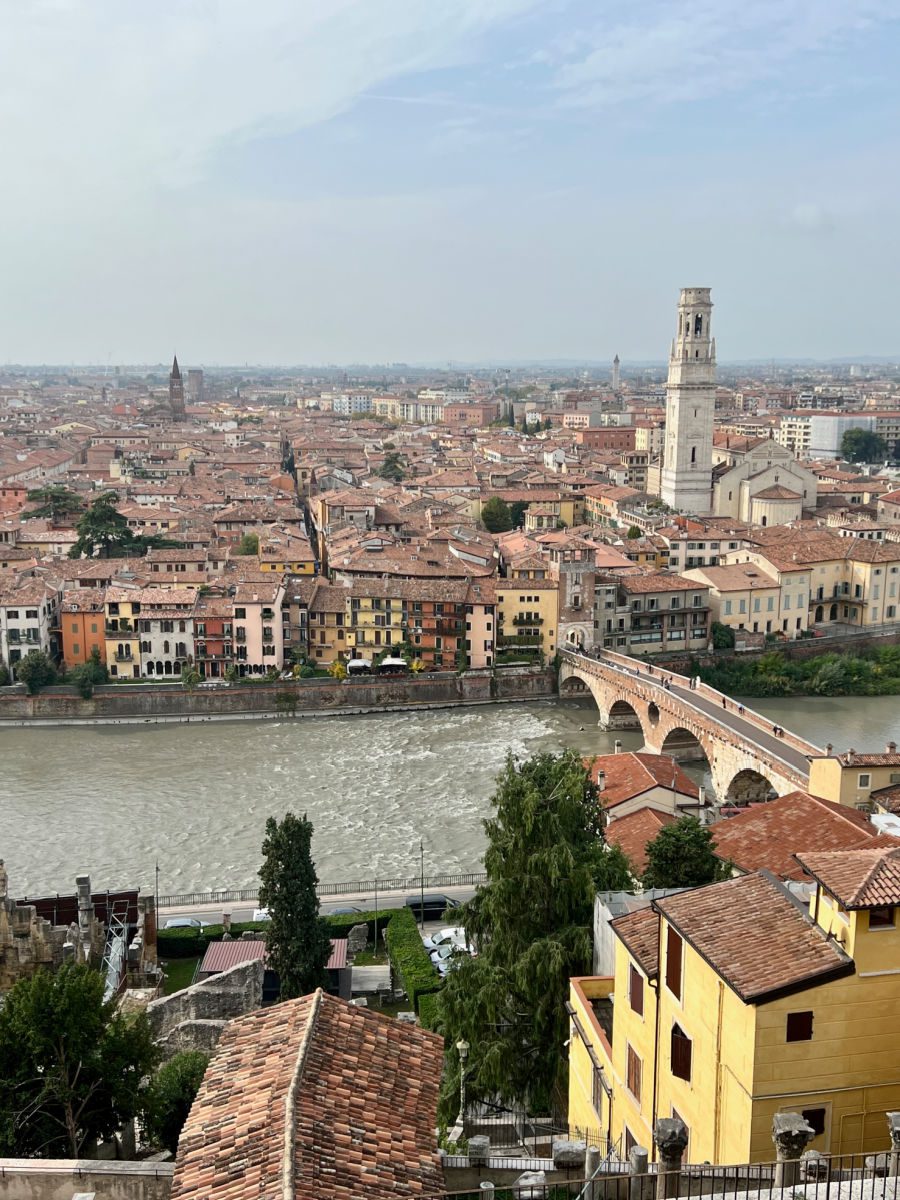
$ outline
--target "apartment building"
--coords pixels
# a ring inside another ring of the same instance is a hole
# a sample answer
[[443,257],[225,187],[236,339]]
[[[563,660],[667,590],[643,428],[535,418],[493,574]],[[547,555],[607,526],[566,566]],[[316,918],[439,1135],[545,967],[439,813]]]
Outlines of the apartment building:
[[0,657],[15,674],[15,665],[32,650],[41,650],[54,659],[59,656],[59,611],[62,597],[59,590],[41,581],[28,579],[18,584],[6,585],[0,583]]
[[900,851],[896,847],[797,853],[797,861],[814,884],[808,906],[766,870],[654,900],[649,907],[611,921],[617,943],[613,976],[572,979],[568,1009],[571,1018],[569,1120],[573,1127],[606,1129],[625,1155],[633,1145],[653,1146],[652,1127],[660,1117],[680,1117],[689,1130],[687,1161],[727,1163],[766,1161],[772,1157],[771,1124],[776,1112],[800,1112],[816,1133],[810,1148],[825,1153],[875,1152],[883,1146],[886,1113],[900,1108],[900,1085],[895,1070],[900,1038],[893,1015],[900,997]]
[[803,598],[808,595],[809,581],[808,573],[803,572],[800,581],[793,578],[783,594],[780,580],[754,564],[731,565],[689,569],[682,576],[708,586],[712,620],[726,626],[736,632],[746,630],[756,633],[784,632],[789,638],[797,638],[807,627],[806,618],[808,610],[803,606],[798,617],[794,608],[782,611],[783,598],[790,600],[792,587],[798,587]]
[[194,617],[197,595],[192,588],[173,588],[167,589],[144,589],[140,595],[140,613],[134,622],[140,641],[140,674],[147,678],[178,678],[185,667],[193,663],[195,656]]
[[88,662],[95,649],[105,663],[105,628],[104,590],[99,588],[77,588],[66,590],[61,603],[60,620],[62,659],[68,668]]
[[105,659],[111,678],[139,678],[141,673],[140,639],[137,623],[141,610],[142,589],[119,586],[109,586],[104,594],[104,625]]
[[237,584],[233,598],[233,625],[235,665],[240,676],[265,674],[272,670],[282,671],[284,665],[283,608],[285,589],[282,580],[275,580],[271,583],[256,582]]

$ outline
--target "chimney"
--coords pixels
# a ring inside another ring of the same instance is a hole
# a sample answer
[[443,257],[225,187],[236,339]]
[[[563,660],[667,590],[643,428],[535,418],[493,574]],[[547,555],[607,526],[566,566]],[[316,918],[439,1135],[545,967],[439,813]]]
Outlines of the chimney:
[[831,756],[833,750],[833,746],[830,742],[826,744],[826,755]]
[[603,792],[605,789],[605,772],[602,770],[598,770],[596,777],[596,784],[599,792]]
[[893,741],[887,742],[886,751],[889,754],[895,754],[897,750],[897,743]]
[[621,753],[622,747],[622,743],[620,739],[615,739],[614,746],[614,753],[617,754]]

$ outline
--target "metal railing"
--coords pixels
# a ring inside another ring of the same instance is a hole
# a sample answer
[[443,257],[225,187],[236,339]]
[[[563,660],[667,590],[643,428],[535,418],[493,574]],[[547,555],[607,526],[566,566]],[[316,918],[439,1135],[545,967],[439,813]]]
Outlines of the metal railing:
[[[475,886],[486,881],[487,877],[485,872],[466,873],[426,876],[423,881],[420,876],[407,876],[384,879],[317,883],[318,896],[336,896],[360,893],[365,894],[382,894],[394,891],[410,891],[446,887]],[[167,908],[211,904],[255,901],[258,897],[258,888],[224,889],[212,891],[161,895],[159,899],[159,908]]]

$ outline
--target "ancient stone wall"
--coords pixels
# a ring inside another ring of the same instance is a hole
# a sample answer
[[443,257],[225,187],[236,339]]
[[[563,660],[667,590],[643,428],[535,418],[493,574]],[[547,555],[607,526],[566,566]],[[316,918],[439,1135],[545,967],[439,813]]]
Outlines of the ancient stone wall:
[[146,1010],[154,1039],[161,1047],[166,1058],[185,1050],[198,1050],[208,1053],[214,1048],[227,1021],[261,1007],[264,967],[261,959],[237,965],[174,994],[151,1001]]

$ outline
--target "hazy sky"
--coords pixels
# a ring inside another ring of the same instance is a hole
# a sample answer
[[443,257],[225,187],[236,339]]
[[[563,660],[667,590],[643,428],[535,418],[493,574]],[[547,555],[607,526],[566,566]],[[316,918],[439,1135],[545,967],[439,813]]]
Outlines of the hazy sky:
[[640,359],[665,357],[680,285],[710,285],[720,358],[900,354],[900,0],[319,0],[0,0],[0,361],[158,361],[177,351],[183,363],[407,361],[570,357]]

